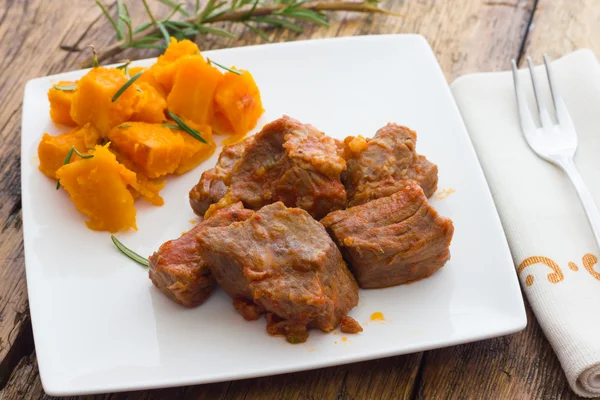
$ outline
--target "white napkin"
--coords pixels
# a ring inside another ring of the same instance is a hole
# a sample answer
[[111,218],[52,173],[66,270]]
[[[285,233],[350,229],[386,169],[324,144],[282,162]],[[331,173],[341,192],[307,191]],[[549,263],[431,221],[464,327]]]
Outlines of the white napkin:
[[[528,147],[520,129],[511,71],[470,75],[457,79],[451,87],[485,173],[504,227],[523,289],[539,322],[558,357],[572,388],[579,396],[592,397],[600,395],[600,265],[597,261],[598,249],[575,191],[567,177],[560,169],[537,157]],[[596,202],[600,206],[600,64],[590,50],[581,50],[570,54],[552,63],[558,85],[574,121],[579,141],[575,162]],[[521,82],[527,82],[532,113],[537,115],[528,72],[523,69]],[[537,72],[541,82],[547,85],[543,69],[538,68]],[[550,95],[547,90],[544,97],[552,106]]]

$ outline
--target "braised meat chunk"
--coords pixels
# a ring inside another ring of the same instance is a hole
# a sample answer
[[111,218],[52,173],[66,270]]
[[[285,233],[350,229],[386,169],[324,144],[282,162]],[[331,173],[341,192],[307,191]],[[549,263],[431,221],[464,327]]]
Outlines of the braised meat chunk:
[[372,200],[391,195],[414,181],[418,182],[427,197],[431,196],[437,188],[437,166],[416,153],[416,133],[408,128],[395,124],[388,124],[377,132],[373,139],[364,139],[360,137],[350,137],[345,140],[345,156],[347,164],[347,170],[344,181],[347,191],[349,206],[360,205]]
[[171,299],[184,306],[191,307],[197,306],[204,302],[215,287],[215,283],[197,243],[196,236],[202,233],[207,227],[226,226],[233,222],[245,220],[251,216],[254,212],[243,208],[242,203],[238,203],[218,211],[209,219],[203,221],[177,239],[166,242],[149,259],[149,276],[155,286]]
[[229,146],[225,146],[221,152],[216,166],[204,172],[201,177],[199,182],[192,188],[189,194],[189,198],[190,204],[195,213],[202,217],[211,205],[216,203],[225,196],[227,189],[227,183],[230,172],[241,158],[247,146],[253,141],[253,136],[243,141]]
[[361,288],[379,288],[397,285],[426,278],[443,266],[450,258],[449,246],[453,235],[454,228],[451,220],[440,216],[429,204],[420,186],[412,183],[390,196],[371,201],[362,205],[331,213],[321,221],[330,233],[343,252]]
[[307,211],[316,218],[321,218],[331,211],[344,208],[346,203],[346,192],[341,180],[341,174],[346,168],[346,163],[343,157],[343,147],[341,143],[311,126],[285,116],[266,125],[255,137],[231,172],[228,196],[235,201],[241,200],[247,208],[258,209],[265,205],[280,201],[289,207],[298,207]]
[[342,319],[358,303],[358,285],[347,267],[340,252],[323,227],[305,211],[297,208],[287,208],[281,201],[262,208],[245,221],[233,223],[227,226],[204,229],[197,237],[201,252],[215,278],[228,295],[234,299],[236,309],[247,319],[253,319],[260,313],[267,313],[268,333],[285,335],[288,341],[294,343],[303,342],[308,338],[308,328],[316,328],[329,332],[339,325]]

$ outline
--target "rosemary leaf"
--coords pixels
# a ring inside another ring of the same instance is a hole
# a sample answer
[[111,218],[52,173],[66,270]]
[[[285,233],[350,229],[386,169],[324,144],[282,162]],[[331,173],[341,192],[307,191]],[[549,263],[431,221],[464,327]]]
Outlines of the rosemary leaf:
[[126,256],[132,260],[145,267],[149,267],[149,263],[147,259],[138,254],[127,247],[113,235],[111,235],[111,239],[116,248],[120,251]]
[[198,16],[198,21],[203,22],[207,19],[206,18],[209,14],[214,8],[214,6],[215,0],[208,0],[208,1],[203,10]]
[[137,44],[151,44],[162,39],[162,35],[158,34],[159,35],[153,35],[144,37],[136,40],[132,43],[132,47],[133,47]]
[[121,32],[117,23],[116,23],[110,15],[108,11],[105,7],[99,0],[95,0],[95,2],[100,8],[105,17],[107,18],[112,26],[116,32],[118,40],[122,40],[122,30]]
[[260,36],[263,40],[267,42],[271,42],[271,41],[267,35],[261,30],[249,24],[248,22],[244,21],[243,24],[249,29],[256,34]]
[[73,85],[54,85],[53,88],[57,90],[64,91],[73,91],[77,89],[77,85],[75,84],[71,84]]
[[157,21],[157,26],[161,32],[164,38],[166,46],[167,44],[167,47],[170,42],[171,41],[170,36],[167,30],[163,24],[164,23],[158,22]]
[[141,71],[132,77],[116,92],[111,101],[114,102],[138,79],[143,73],[145,71]]
[[149,16],[151,20],[152,24],[156,25],[157,21],[153,15],[148,4],[146,0],[142,0],[142,2],[145,8],[147,13]]
[[90,47],[92,51],[93,55],[93,68],[95,68],[99,67],[99,62],[97,53],[95,49],[94,45],[90,45],[87,47]]
[[[94,158],[93,157],[93,155],[85,155],[81,153],[76,149],[74,145],[72,145],[67,154],[65,159],[63,163],[63,165],[67,165],[70,161],[74,152],[80,157],[84,159]],[[56,189],[57,191],[60,187],[60,178],[57,182]]]
[[[173,9],[169,15],[162,20],[162,22],[164,22],[168,21],[178,12],[180,12],[180,10],[183,5],[182,3],[180,4],[179,4],[174,8]],[[184,9],[183,11],[185,11]]]
[[125,74],[128,78],[130,78],[129,67],[130,61],[128,60],[126,60],[124,64],[116,67],[116,69],[123,69]]
[[149,49],[156,49],[165,50],[166,48],[167,47],[163,45],[159,45],[140,43],[135,43],[130,46],[134,48]]
[[251,20],[258,22],[266,23],[288,29],[294,32],[299,33],[303,32],[303,29],[297,25],[287,20],[288,19],[274,17],[270,17],[264,16],[266,17],[252,17]]
[[190,17],[190,15],[184,8],[180,8],[183,4],[172,2],[174,1],[168,0],[157,0],[161,3],[173,9],[177,9],[178,12],[187,17]]
[[180,130],[182,129],[178,126],[180,125],[171,124],[167,123],[163,123],[162,126],[167,128],[169,129],[176,130]]
[[283,16],[289,17],[297,19],[309,21],[324,26],[329,27],[328,21],[321,15],[316,12],[308,10],[298,9],[292,9],[288,10],[281,14]]
[[136,34],[140,33],[140,32],[144,31],[154,25],[150,22],[146,22],[135,28],[133,33]]
[[[118,18],[117,19],[117,36],[118,40],[119,40],[123,39],[124,35],[124,25],[122,20]],[[117,15],[125,15],[125,12],[123,4],[123,0],[117,0]]]
[[119,19],[125,23],[128,29],[128,33],[126,43],[128,44],[126,45],[131,45],[132,41],[133,41],[133,37],[131,21],[124,17],[119,16]]
[[253,14],[258,4],[259,0],[254,0],[253,6],[252,7],[248,12],[242,19],[244,21],[249,19]]
[[120,129],[126,129],[132,126],[129,124],[124,124],[117,127]]
[[232,68],[229,68],[212,60],[209,57],[207,60],[209,64],[213,64],[221,68],[237,75],[241,75],[244,73],[242,72]]
[[201,136],[201,132],[198,131],[190,127],[186,124],[177,116],[169,110],[167,110],[168,115],[176,122],[179,127],[191,136],[203,143],[208,144],[210,144]]
[[224,29],[213,27],[212,27],[205,25],[199,25],[197,27],[201,34],[202,33],[209,33],[214,34],[220,36],[232,38],[237,38],[237,35]]

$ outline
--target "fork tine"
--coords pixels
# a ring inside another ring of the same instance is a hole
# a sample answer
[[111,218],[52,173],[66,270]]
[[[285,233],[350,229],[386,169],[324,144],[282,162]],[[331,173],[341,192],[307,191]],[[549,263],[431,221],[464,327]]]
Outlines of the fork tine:
[[570,130],[568,131],[574,132],[575,128],[565,103],[558,89],[556,82],[557,82],[548,56],[544,53],[544,61],[547,72],[548,78],[556,113],[557,119],[562,130],[565,131]]
[[523,132],[526,136],[530,134],[536,130],[535,124],[529,108],[527,102],[524,91],[521,84],[520,84],[516,62],[513,58],[512,63],[513,79],[514,83],[515,91],[520,120]]
[[541,88],[534,70],[534,65],[532,60],[530,56],[528,56],[527,59],[536,101],[540,119],[540,121],[545,132],[551,132],[552,130],[553,124],[541,94]]
[[557,113],[557,118],[560,123],[560,116],[558,115],[557,102],[557,97],[561,97],[555,85],[555,80],[553,71],[548,57],[546,53],[544,53],[543,56],[545,66],[552,97],[553,102],[555,109]]

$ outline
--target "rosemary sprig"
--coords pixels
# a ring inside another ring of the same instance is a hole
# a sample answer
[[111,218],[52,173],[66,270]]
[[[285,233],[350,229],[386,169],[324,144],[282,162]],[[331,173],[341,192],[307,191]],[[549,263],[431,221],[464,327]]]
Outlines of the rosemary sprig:
[[173,119],[173,121],[177,123],[178,127],[183,130],[191,136],[203,143],[208,144],[210,144],[201,136],[201,132],[198,131],[190,127],[182,121],[179,117],[169,110],[167,110],[168,115]]
[[[202,8],[197,0],[195,6],[187,10],[180,4],[172,0],[157,0],[172,9],[169,15],[162,20],[156,19],[147,6],[147,11],[151,20],[143,23],[139,27],[133,28],[126,5],[118,6],[117,20],[113,19],[99,0],[95,0],[116,32],[117,40],[114,44],[103,50],[100,59],[102,61],[114,56],[123,50],[129,48],[151,48],[164,49],[166,44],[158,44],[163,40],[167,45],[171,36],[179,40],[185,38],[193,38],[198,35],[210,34],[223,36],[236,37],[231,31],[209,25],[219,22],[228,21],[240,23],[268,42],[268,37],[257,27],[249,23],[273,27],[278,27],[296,32],[302,32],[302,27],[294,22],[305,21],[328,27],[328,21],[325,12],[340,12],[344,11],[364,13],[376,13],[397,16],[401,15],[378,7],[379,0],[350,1],[346,0],[337,1],[317,0],[272,0],[263,3],[258,0],[208,0]],[[88,58],[82,64],[89,67],[93,60]],[[176,20],[175,16],[182,16],[184,20]]]
[[99,67],[99,61],[98,54],[96,50],[94,45],[90,45],[89,47],[91,48],[93,54],[92,59],[92,64],[93,68],[95,68]]
[[[72,145],[67,154],[65,159],[63,163],[63,165],[67,165],[70,161],[74,152],[80,157],[83,159],[88,159],[93,158],[93,155],[85,155],[79,152],[74,145]],[[59,179],[56,186],[56,190],[59,190],[60,186],[60,179]]]
[[132,260],[145,267],[149,267],[149,263],[148,259],[143,257],[127,247],[113,235],[111,235],[111,239],[116,248]]
[[54,85],[53,88],[57,90],[64,91],[73,91],[77,89],[77,85],[76,84],[72,84],[70,85]]
[[116,69],[123,69],[125,74],[130,79],[129,66],[131,62],[130,60],[124,60],[124,64],[121,65],[116,67]]
[[162,126],[172,130],[181,130],[180,126],[178,125],[166,123],[163,123]]
[[209,58],[207,58],[207,60],[209,64],[213,64],[221,68],[237,75],[241,75],[244,73],[233,68],[229,68],[212,60]]
[[114,102],[138,79],[143,73],[145,71],[141,71],[132,77],[116,92],[111,101]]

